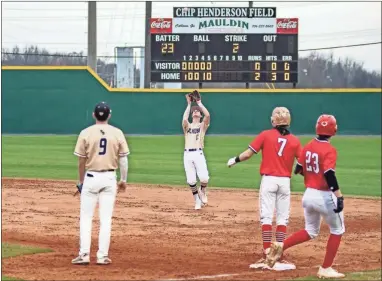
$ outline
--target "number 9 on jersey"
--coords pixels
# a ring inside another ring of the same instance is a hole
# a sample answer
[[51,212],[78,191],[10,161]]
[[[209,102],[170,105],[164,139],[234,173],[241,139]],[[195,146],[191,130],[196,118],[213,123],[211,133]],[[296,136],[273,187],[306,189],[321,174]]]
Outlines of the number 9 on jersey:
[[99,155],[104,155],[106,154],[107,140],[106,138],[101,138],[100,141],[100,145],[99,143],[100,148]]

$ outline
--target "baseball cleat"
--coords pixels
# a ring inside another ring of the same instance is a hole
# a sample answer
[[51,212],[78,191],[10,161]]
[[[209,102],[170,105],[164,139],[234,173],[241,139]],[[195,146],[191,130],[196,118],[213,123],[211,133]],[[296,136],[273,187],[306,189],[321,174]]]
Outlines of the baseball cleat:
[[206,188],[201,189],[203,188],[199,189],[198,192],[200,199],[201,200],[203,204],[207,204],[208,202],[207,193]]
[[320,278],[341,278],[345,277],[345,275],[341,273],[338,272],[331,267],[326,268],[322,268],[321,265],[318,271],[317,276]]
[[273,242],[271,245],[269,253],[267,255],[266,259],[266,263],[270,268],[274,268],[273,267],[278,260],[279,260],[282,255],[283,251],[283,243],[281,242]]
[[72,260],[72,264],[79,265],[88,265],[90,262],[90,258],[88,254],[84,254],[80,255],[76,258]]
[[202,207],[202,202],[198,196],[195,200],[195,210],[200,210]]
[[103,258],[97,258],[97,264],[100,265],[107,265],[112,263],[110,262],[112,262],[110,258],[106,257],[101,257]]

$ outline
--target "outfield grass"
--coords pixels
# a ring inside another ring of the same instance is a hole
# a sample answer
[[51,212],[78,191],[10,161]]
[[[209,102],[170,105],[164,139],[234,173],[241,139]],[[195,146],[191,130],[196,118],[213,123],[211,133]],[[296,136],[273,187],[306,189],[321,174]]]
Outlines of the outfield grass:
[[[71,136],[2,136],[2,142],[3,177],[66,179],[77,179],[77,158],[72,154],[77,137]],[[184,140],[183,136],[151,136],[139,137],[127,137],[131,152],[129,159],[129,182],[163,184],[185,185],[185,175],[183,167],[183,158]],[[358,195],[381,196],[381,137],[346,137],[338,136],[331,141],[337,149],[338,153],[337,173],[340,186],[345,194]],[[226,165],[229,158],[234,156],[246,149],[253,137],[225,136],[207,136],[205,142],[205,153],[210,174],[210,185],[216,187],[258,188],[260,180],[259,167],[261,155],[256,155],[248,161],[240,163],[234,167],[229,169]],[[293,176],[292,181],[292,191],[300,191],[304,190],[302,176]],[[312,137],[301,137],[301,142],[305,145]]]
[[[381,280],[381,270],[376,270],[372,271],[366,271],[362,272],[346,273],[345,276],[346,277],[340,280],[352,280],[356,281],[371,280]],[[312,280],[323,280],[316,277],[302,277],[304,278],[296,279],[296,281],[307,280],[311,281]]]
[[[52,252],[52,250],[50,249],[39,248],[35,247],[25,246],[17,244],[2,243],[2,258],[17,257],[15,256],[26,255],[41,253]],[[2,275],[1,280],[10,280],[21,281],[23,280],[12,277],[3,276]]]

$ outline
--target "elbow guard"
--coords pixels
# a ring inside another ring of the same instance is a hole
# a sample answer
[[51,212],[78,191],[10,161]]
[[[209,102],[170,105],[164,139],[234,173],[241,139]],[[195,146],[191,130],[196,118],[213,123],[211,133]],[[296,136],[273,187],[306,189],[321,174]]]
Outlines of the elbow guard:
[[297,174],[295,175],[299,174],[303,175],[303,169],[302,164],[301,166],[298,162],[295,167],[294,174]]
[[124,182],[128,181],[127,180],[128,168],[128,160],[127,156],[124,156],[119,158],[120,176],[120,180]]
[[333,170],[329,170],[324,174],[327,184],[332,192],[339,190],[339,188],[335,173]]

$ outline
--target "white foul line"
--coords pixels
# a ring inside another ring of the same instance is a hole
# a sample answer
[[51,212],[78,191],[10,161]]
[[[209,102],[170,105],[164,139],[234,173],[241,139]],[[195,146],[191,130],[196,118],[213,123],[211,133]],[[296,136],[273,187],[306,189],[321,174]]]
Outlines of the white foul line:
[[171,279],[167,279],[157,280],[160,281],[176,281],[191,280],[208,279],[212,279],[222,277],[227,277],[240,275],[242,274],[238,273],[236,274],[224,274],[212,275],[200,276],[187,278]]

